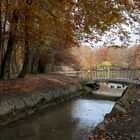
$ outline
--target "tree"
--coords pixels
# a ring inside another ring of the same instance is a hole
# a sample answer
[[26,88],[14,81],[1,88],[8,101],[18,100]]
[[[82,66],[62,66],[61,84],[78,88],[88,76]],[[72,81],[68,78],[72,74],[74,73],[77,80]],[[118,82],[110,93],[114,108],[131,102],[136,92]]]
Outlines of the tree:
[[95,53],[94,49],[89,46],[83,45],[79,46],[81,47],[75,47],[70,49],[72,54],[75,56],[75,60],[76,58],[79,62],[80,67],[83,68],[87,68],[94,67],[96,64]]
[[[24,61],[22,70],[19,75],[19,77],[23,77],[27,74],[33,73],[32,67],[37,67],[37,62],[38,58],[33,56],[36,56],[36,51],[42,51],[42,45],[40,45],[40,42],[43,42],[45,47],[48,48],[52,47],[53,42],[58,43],[60,48],[66,48],[73,47],[79,44],[78,39],[82,39],[82,37],[89,37],[93,32],[93,30],[97,30],[98,32],[102,32],[112,27],[113,24],[119,23],[124,21],[122,11],[130,11],[134,9],[138,9],[139,2],[137,0],[136,6],[129,0],[113,0],[115,1],[109,0],[93,0],[95,1],[87,0],[80,0],[76,1],[70,0],[54,0],[56,1],[48,0],[40,0],[42,1],[34,0],[35,1],[29,0],[20,1],[16,0],[12,0],[8,1],[0,0],[2,1],[0,9],[1,13],[1,17],[0,21],[6,21],[4,26],[2,26],[2,34],[0,31],[0,34],[5,35],[4,27],[11,27],[7,31],[7,40],[5,49],[4,57],[2,61],[1,79],[6,80],[10,79],[10,65],[12,57],[15,53],[13,53],[13,48],[19,44],[24,47],[23,52],[24,56]],[[4,8],[8,5],[8,9]],[[4,42],[4,38],[2,38],[2,42]],[[36,61],[33,60],[37,59]]]
[[134,61],[136,48],[132,47],[130,48],[126,46],[119,46],[113,47],[112,45],[108,51],[108,55],[109,55],[111,59],[109,60],[113,63],[112,64],[119,66],[126,67],[133,67],[133,63]]
[[105,61],[110,61],[110,59],[111,59],[109,54],[108,53],[108,49],[110,48],[106,47],[100,47],[100,48],[96,50],[96,60],[98,64],[103,63]]
[[137,54],[136,55],[136,50],[137,48],[133,46],[134,47],[120,46],[115,45],[113,46],[108,46],[102,47],[98,49],[97,48],[96,54],[96,58],[98,63],[104,63],[102,62],[107,61],[111,62],[112,66],[113,65],[124,67],[133,67],[135,65],[134,62],[136,58]]
[[7,45],[7,49],[2,62],[1,77],[1,79],[6,80],[10,78],[9,73],[10,75],[10,65],[12,56],[13,48],[16,42],[16,36],[17,26],[19,18],[19,14],[18,10],[17,6],[18,7],[17,1],[15,1],[14,6],[14,7],[11,11],[12,15],[10,23],[10,29],[8,41]]

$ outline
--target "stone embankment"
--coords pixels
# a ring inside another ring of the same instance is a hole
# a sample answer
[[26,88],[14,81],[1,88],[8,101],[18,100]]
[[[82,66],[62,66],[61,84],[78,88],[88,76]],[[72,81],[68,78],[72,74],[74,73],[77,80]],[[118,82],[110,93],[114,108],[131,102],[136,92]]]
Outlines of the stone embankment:
[[38,91],[31,94],[20,96],[13,97],[15,96],[7,97],[3,98],[0,103],[0,126],[5,125],[18,119],[28,115],[32,114],[38,110],[56,105],[63,102],[67,101],[80,96],[82,95],[83,88],[80,84],[79,86],[74,86],[74,85],[67,88],[58,88],[41,92]]
[[[123,92],[122,97],[117,101],[116,102],[112,110],[109,114],[106,114],[104,120],[96,126],[95,130],[92,133],[89,139],[92,140],[98,140],[102,139],[107,140],[114,140],[118,139],[122,140],[126,139],[131,140],[129,139],[135,140],[134,135],[133,137],[132,133],[136,134],[139,133],[139,123],[136,122],[139,122],[139,113],[136,112],[139,112],[140,102],[139,103],[140,95],[140,88],[139,86],[131,85]],[[140,138],[139,135],[136,135],[138,138]],[[134,131],[136,132],[133,132]]]
[[116,102],[112,110],[108,115],[107,113],[103,121],[96,126],[95,131],[95,132],[98,131],[102,130],[105,131],[106,129],[106,125],[109,123],[107,118],[110,116],[112,116],[126,113],[128,109],[131,105],[132,101],[133,103],[134,98],[130,92],[129,93],[129,88],[127,88],[123,93],[121,98],[117,101]]

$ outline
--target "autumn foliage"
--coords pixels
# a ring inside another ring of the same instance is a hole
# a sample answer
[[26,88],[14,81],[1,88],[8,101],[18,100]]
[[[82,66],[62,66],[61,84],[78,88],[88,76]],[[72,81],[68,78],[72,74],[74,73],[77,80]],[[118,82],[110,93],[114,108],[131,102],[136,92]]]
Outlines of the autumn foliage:
[[139,55],[140,57],[139,53],[140,49],[139,45],[135,45],[130,47],[126,46],[105,46],[98,49],[97,48],[96,55],[96,59],[98,63],[103,63],[105,61],[109,61],[113,65],[124,67],[140,67],[140,62]]
[[[139,0],[137,0],[133,3],[132,1],[128,0],[110,0],[106,1],[100,0],[81,0],[77,1],[69,0],[23,0],[24,1],[16,0],[0,0],[0,79],[5,80],[10,79],[12,73],[17,73],[19,78],[23,78],[28,74],[37,74],[39,70],[42,63],[42,57],[46,61],[45,59],[56,61],[51,63],[57,63],[57,60],[61,60],[65,63],[67,63],[66,59],[67,60],[71,60],[72,64],[76,65],[77,62],[83,58],[83,64],[80,64],[80,67],[90,67],[95,65],[93,61],[89,64],[88,60],[93,58],[91,53],[87,53],[89,50],[85,51],[85,55],[80,49],[81,55],[77,54],[74,51],[79,49],[72,50],[71,54],[69,50],[67,52],[66,49],[78,46],[80,46],[80,40],[87,39],[94,37],[93,30],[101,33],[112,27],[114,25],[125,21],[122,12],[131,12],[135,10],[139,10]],[[98,56],[109,57],[104,54],[100,53],[105,51],[98,51]],[[53,58],[48,57],[48,50],[51,51],[51,56],[53,53]],[[77,60],[73,60],[75,53],[78,58]]]

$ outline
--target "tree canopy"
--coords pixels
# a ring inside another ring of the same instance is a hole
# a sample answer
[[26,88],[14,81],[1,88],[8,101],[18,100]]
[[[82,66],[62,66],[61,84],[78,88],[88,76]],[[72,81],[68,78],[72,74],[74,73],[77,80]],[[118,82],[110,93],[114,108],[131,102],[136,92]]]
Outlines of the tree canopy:
[[138,0],[133,1],[129,0],[0,0],[0,62],[0,75],[1,79],[6,80],[10,78],[11,71],[11,67],[16,63],[15,61],[17,53],[23,58],[22,65],[22,69],[18,70],[19,77],[23,77],[27,74],[36,73],[40,56],[43,52],[44,48],[45,49],[53,48],[55,52],[55,48],[64,49],[71,47],[78,46],[79,44],[79,40],[82,40],[84,38],[94,38],[93,31],[95,30],[99,32],[103,32],[110,28],[114,25],[125,21],[123,13],[124,11],[130,13],[136,10],[140,10],[140,1]]

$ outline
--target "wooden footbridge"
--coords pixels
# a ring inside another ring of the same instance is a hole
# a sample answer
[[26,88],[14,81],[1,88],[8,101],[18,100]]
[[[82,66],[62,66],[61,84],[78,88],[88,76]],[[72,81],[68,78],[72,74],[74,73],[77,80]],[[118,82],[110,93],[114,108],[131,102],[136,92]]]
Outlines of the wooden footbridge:
[[75,76],[80,78],[83,82],[87,84],[91,83],[100,82],[114,83],[127,84],[135,84],[140,85],[140,68],[126,68],[114,66],[112,67],[104,67],[98,68],[100,67],[95,67],[91,68],[78,71],[74,73],[73,72],[73,77],[75,74]]
[[83,81],[87,83],[100,82],[107,82],[112,83],[129,84],[140,84],[140,69],[136,68],[130,68],[114,67],[105,67],[97,68],[99,67],[95,67],[93,68],[87,69],[83,71],[82,70],[80,74],[79,72],[79,77],[80,77],[85,80]]

